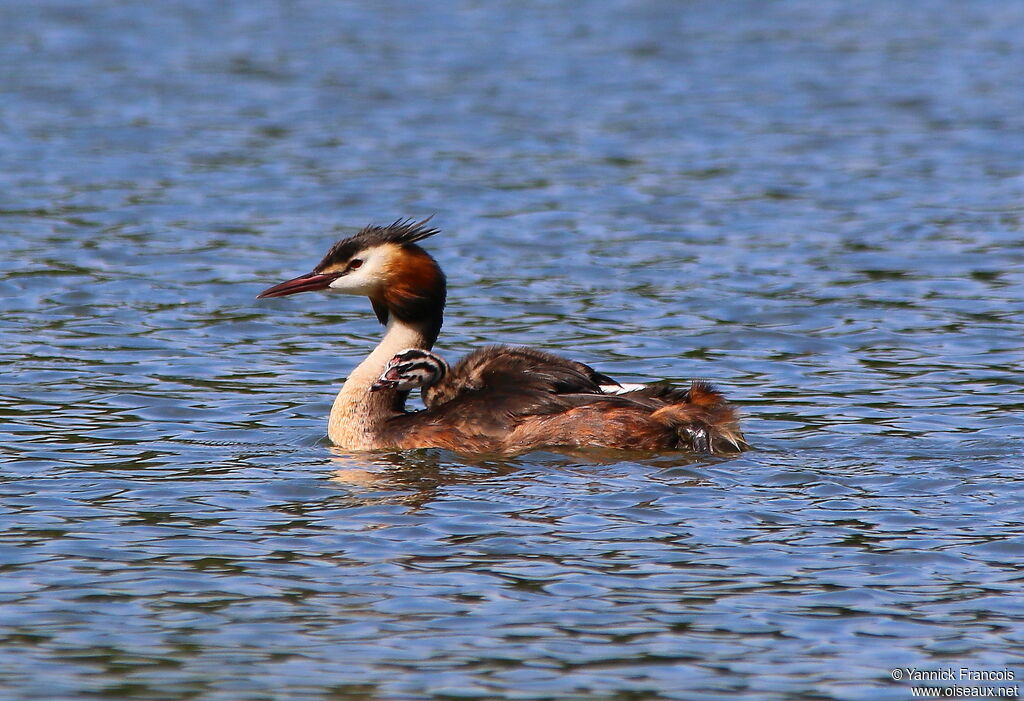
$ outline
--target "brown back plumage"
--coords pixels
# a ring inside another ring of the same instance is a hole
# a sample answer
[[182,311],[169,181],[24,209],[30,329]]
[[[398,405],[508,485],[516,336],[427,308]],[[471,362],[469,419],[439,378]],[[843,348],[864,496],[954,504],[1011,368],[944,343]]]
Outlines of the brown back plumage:
[[684,449],[707,453],[731,453],[747,447],[739,430],[737,413],[711,385],[696,381],[687,391],[660,383],[620,394],[606,394],[600,385],[616,385],[615,381],[584,364],[531,348],[493,346],[480,349],[459,361],[437,384],[422,389],[427,410],[396,417],[389,422],[389,431],[399,447],[429,443],[459,451],[518,453],[544,446],[628,448],[642,450]]
[[598,373],[592,367],[543,351],[526,347],[488,346],[471,353],[458,362],[441,382],[424,389],[423,398],[428,407],[438,406],[459,397],[467,397],[484,391],[495,406],[512,415],[547,413],[565,408],[563,397],[581,393],[602,395],[601,384],[614,384],[614,380]]

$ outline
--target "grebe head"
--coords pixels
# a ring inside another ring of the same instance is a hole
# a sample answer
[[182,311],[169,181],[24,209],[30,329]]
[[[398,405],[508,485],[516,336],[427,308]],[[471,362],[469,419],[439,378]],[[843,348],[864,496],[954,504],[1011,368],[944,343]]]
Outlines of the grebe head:
[[432,386],[444,379],[449,370],[446,360],[429,351],[413,348],[397,353],[388,363],[379,379],[371,386],[370,390],[395,389],[402,391],[409,391],[418,387],[423,388]]
[[428,219],[422,221],[398,220],[387,226],[368,226],[353,236],[341,240],[332,247],[311,273],[280,283],[261,292],[257,298],[279,297],[307,291],[321,290],[369,297],[379,321],[385,325],[392,316],[403,322],[425,325],[431,343],[439,330],[446,294],[445,276],[434,259],[416,243],[439,232],[437,228],[427,227]]

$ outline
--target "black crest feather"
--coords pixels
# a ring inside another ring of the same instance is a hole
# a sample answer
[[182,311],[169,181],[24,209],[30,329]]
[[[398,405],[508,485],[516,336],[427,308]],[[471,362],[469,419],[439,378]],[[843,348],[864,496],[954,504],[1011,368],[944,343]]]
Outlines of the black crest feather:
[[398,219],[387,226],[371,225],[365,227],[353,236],[340,240],[330,248],[315,270],[320,271],[335,263],[347,261],[360,251],[368,247],[390,243],[401,245],[410,245],[439,233],[439,229],[427,226],[433,215],[420,221],[410,219]]

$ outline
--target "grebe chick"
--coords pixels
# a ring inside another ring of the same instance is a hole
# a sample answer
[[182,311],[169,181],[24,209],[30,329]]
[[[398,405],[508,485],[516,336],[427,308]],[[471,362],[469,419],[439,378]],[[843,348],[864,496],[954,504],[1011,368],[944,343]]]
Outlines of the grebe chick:
[[389,387],[404,391],[421,388],[425,406],[432,408],[473,392],[486,391],[494,397],[500,391],[507,396],[516,393],[531,397],[543,397],[584,392],[594,394],[619,394],[641,385],[623,386],[585,364],[543,351],[522,346],[486,346],[468,355],[451,369],[442,357],[431,351],[414,348],[404,350],[388,362],[384,372],[370,390],[375,391]]
[[[370,226],[334,245],[312,272],[266,289],[259,297],[277,297],[318,289],[368,297],[378,320],[388,328],[381,342],[352,372],[335,399],[328,423],[328,436],[335,445],[346,450],[405,449],[435,447],[461,452],[514,454],[540,448],[596,447],[658,451],[683,449],[711,453],[731,453],[748,447],[743,439],[736,410],[711,386],[697,381],[687,391],[663,385],[624,386],[584,364],[531,348],[496,346],[481,348],[450,368],[439,356],[429,353],[441,329],[446,296],[446,278],[434,259],[416,243],[439,232],[422,222],[401,219],[388,226]],[[426,410],[408,413],[403,406],[410,388],[423,387]]]
[[420,387],[424,396],[424,402],[428,407],[427,392],[436,386],[448,374],[449,366],[442,357],[430,351],[414,348],[397,353],[386,365],[383,373],[371,387],[369,391],[379,391],[385,389],[395,389],[400,392],[407,392]]

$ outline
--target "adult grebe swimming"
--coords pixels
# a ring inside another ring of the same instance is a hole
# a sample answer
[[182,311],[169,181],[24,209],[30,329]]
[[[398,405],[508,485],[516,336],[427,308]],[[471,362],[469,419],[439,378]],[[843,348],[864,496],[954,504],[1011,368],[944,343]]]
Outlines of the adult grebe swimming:
[[[405,449],[435,447],[461,452],[514,454],[545,447],[595,447],[646,450],[689,450],[708,453],[731,453],[748,447],[741,434],[736,410],[710,385],[696,381],[687,391],[665,385],[623,386],[583,364],[530,348],[494,346],[475,351],[451,368],[430,350],[440,333],[446,297],[446,279],[437,262],[416,243],[439,232],[422,221],[399,220],[388,226],[370,226],[334,245],[312,272],[262,291],[260,298],[284,296],[315,289],[367,296],[378,319],[388,329],[378,346],[354,369],[335,399],[328,423],[328,436],[335,445],[348,450]],[[406,412],[406,397],[413,387],[423,387],[426,410]]]

